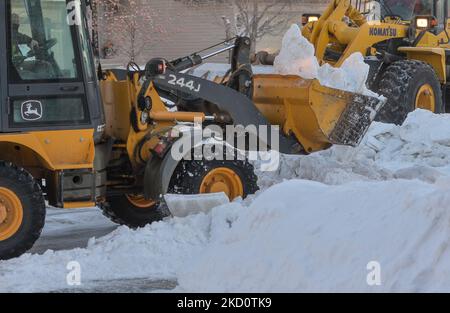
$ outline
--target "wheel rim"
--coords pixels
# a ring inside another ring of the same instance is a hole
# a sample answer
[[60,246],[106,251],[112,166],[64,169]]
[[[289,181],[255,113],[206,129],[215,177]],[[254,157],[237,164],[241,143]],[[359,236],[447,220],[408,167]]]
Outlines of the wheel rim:
[[0,241],[6,240],[12,237],[19,230],[23,220],[23,209],[22,204],[20,200],[14,192],[6,188],[1,187],[0,190]]
[[144,209],[147,209],[153,207],[156,203],[156,202],[152,200],[148,200],[142,195],[137,195],[127,194],[126,196],[129,202],[136,207]]
[[202,181],[200,189],[200,193],[215,193],[224,192],[228,196],[230,200],[234,200],[238,197],[244,197],[244,191],[243,184],[238,174],[232,170],[228,168],[217,168],[208,173]]
[[431,85],[427,84],[424,84],[419,90],[416,97],[416,101],[415,105],[416,109],[423,109],[428,110],[434,112],[436,112],[435,108],[436,106],[436,100],[434,91]]

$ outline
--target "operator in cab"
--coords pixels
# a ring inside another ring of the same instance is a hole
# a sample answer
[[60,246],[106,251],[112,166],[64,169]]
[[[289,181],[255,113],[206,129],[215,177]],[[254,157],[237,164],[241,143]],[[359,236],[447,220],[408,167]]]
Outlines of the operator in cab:
[[27,35],[22,33],[21,34],[19,30],[20,28],[20,18],[18,14],[13,13],[11,16],[11,34],[13,50],[17,50],[13,54],[20,52],[19,45],[26,45],[33,50],[39,47],[39,43],[38,42]]
[[411,20],[413,16],[422,15],[432,15],[433,9],[433,0],[380,0],[381,8],[383,16],[388,16],[401,18],[401,19],[406,21]]

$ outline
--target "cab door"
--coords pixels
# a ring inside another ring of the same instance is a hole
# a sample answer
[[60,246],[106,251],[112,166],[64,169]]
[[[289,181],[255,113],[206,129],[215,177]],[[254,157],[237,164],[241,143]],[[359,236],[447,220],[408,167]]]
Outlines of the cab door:
[[6,52],[3,59],[7,67],[6,76],[1,75],[7,79],[5,112],[2,116],[2,130],[10,132],[21,131],[71,129],[92,128],[91,118],[87,101],[84,80],[85,74],[79,51],[79,40],[76,25],[71,25],[68,15],[66,0],[11,0],[5,1]]

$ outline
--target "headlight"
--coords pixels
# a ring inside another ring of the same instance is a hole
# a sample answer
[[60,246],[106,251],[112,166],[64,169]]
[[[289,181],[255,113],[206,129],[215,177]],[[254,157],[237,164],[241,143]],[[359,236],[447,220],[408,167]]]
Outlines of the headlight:
[[321,15],[319,14],[303,14],[302,17],[302,25],[305,26],[306,24],[319,21]]
[[415,24],[416,28],[421,29],[430,29],[435,27],[438,26],[438,20],[433,16],[417,16],[415,19]]
[[309,16],[308,19],[308,23],[312,22],[316,22],[320,19],[319,18],[318,16]]
[[429,28],[430,24],[429,26],[430,22],[429,24],[429,19],[425,18],[417,18],[416,21],[416,27],[419,28]]

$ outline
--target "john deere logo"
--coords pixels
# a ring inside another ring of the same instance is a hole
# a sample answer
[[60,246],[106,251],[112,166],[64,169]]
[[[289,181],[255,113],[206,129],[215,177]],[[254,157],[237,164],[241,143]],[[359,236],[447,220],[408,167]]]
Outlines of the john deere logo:
[[34,100],[30,100],[30,101],[23,102],[21,106],[21,111],[22,119],[28,121],[33,121],[40,120],[42,117],[42,103],[39,101]]

